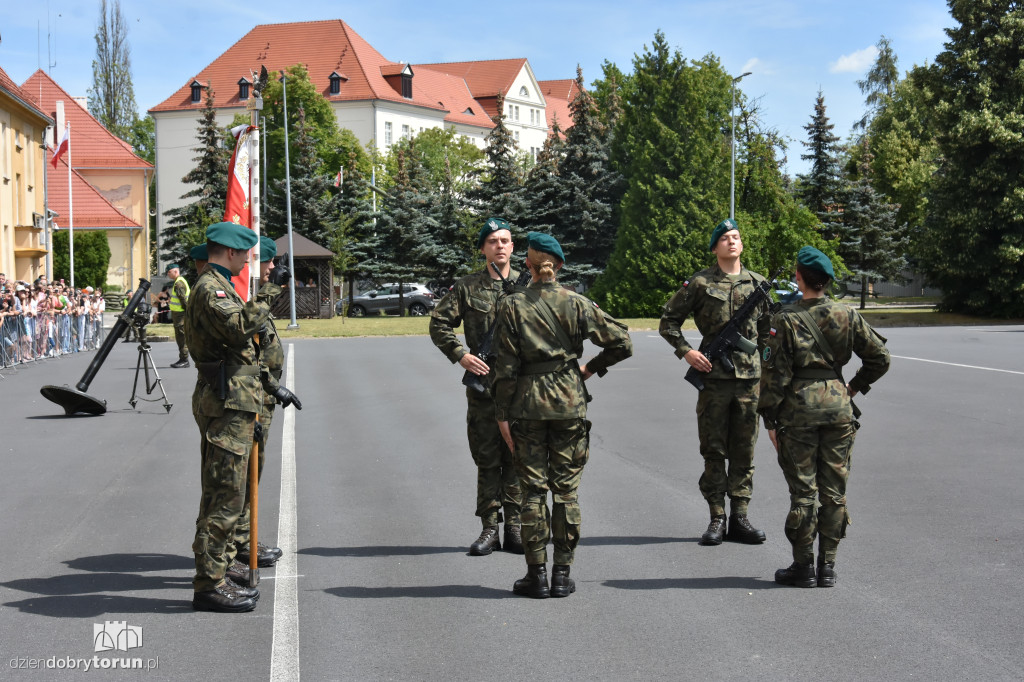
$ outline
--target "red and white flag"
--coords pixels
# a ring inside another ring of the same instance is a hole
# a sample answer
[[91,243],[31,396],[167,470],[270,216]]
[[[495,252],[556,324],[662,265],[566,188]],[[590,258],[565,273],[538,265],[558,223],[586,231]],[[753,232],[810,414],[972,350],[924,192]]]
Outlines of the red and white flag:
[[62,155],[66,153],[69,147],[69,140],[70,132],[69,127],[66,126],[60,139],[54,151],[51,161],[51,165],[56,169],[59,160]]
[[342,171],[340,168],[336,176],[334,184],[335,187],[340,187],[342,183],[343,179]]
[[[230,130],[237,142],[229,164],[228,185],[224,221],[231,222],[247,227],[252,228],[250,197],[250,151],[249,138],[255,127],[250,125],[241,125]],[[239,296],[245,301],[249,301],[249,267],[248,262],[239,275],[232,277],[232,281]]]

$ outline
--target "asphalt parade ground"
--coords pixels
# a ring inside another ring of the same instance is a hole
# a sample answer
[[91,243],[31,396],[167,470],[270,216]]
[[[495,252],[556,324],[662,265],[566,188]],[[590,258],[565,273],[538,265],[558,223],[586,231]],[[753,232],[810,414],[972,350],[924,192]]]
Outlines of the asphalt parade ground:
[[789,495],[765,432],[757,443],[751,522],[768,533],[764,546],[696,544],[709,518],[696,484],[703,466],[697,448],[694,389],[682,380],[685,367],[655,332],[633,332],[635,356],[588,383],[593,394],[591,453],[580,490],[584,534],[573,569],[578,591],[567,599],[532,600],[513,596],[510,585],[525,572],[524,559],[505,552],[473,558],[466,551],[481,529],[474,513],[476,473],[467,449],[462,375],[423,337],[287,340],[286,382],[303,401],[303,411],[276,410],[260,496],[260,537],[287,552],[275,569],[262,569],[260,605],[248,615],[197,613],[191,609],[192,543],[199,498],[199,436],[190,409],[196,370],[173,370],[174,343],[154,343],[152,352],[173,408],[167,413],[159,401],[129,406],[138,346],[118,342],[87,392],[109,402],[105,416],[69,418],[38,394],[41,385],[77,383],[94,353],[52,359],[0,375],[0,680],[120,679],[127,680],[505,680],[546,678],[576,680],[786,680],[811,677],[838,680],[1020,680],[1024,664],[1021,568],[1024,563],[1024,464],[1020,435],[1024,409],[1024,326],[882,329],[894,358],[891,371],[858,403],[864,414],[854,450],[848,498],[852,524],[837,556],[838,585],[830,590],[775,586],[772,574],[792,561],[783,530]]

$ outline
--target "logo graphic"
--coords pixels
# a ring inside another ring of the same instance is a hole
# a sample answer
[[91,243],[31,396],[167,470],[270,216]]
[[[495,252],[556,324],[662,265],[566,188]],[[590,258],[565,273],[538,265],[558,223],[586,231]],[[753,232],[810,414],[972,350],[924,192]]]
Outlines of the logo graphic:
[[126,621],[106,621],[102,624],[93,623],[94,652],[99,652],[116,650],[125,651],[143,646],[143,631],[141,626],[129,626]]

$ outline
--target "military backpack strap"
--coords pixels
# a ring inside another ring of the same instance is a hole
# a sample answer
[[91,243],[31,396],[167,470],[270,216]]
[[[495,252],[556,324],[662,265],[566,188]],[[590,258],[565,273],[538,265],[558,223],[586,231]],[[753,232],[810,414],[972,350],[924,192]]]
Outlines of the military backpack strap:
[[[565,363],[538,363],[534,366],[527,366],[527,374],[547,372],[531,371],[537,366],[545,365],[544,369],[548,372],[559,370],[560,366],[569,365],[574,366],[581,381],[586,402],[591,402],[592,398],[586,386],[574,347],[565,330],[555,317],[554,312],[550,306],[535,289],[523,289],[522,293],[534,304],[536,309],[555,333],[556,339],[570,357]],[[551,369],[546,368],[548,364],[552,365]]]
[[[841,370],[835,360],[834,351],[816,323],[808,310],[797,306],[791,306],[786,309],[795,314],[812,335],[826,362],[831,366],[831,370],[807,368],[794,369],[793,377],[801,379],[827,379],[838,378],[845,387],[846,383]],[[851,405],[855,419],[861,418],[861,411],[851,399]]]

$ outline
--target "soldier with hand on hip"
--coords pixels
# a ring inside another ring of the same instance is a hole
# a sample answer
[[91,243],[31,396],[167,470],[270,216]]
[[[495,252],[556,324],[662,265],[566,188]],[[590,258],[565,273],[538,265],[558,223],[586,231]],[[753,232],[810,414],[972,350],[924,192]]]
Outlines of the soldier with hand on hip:
[[[858,393],[865,393],[889,369],[890,357],[884,338],[877,334],[856,310],[830,300],[823,292],[835,273],[828,257],[817,249],[805,245],[797,255],[796,282],[803,300],[786,306],[772,318],[771,339],[763,351],[764,371],[761,380],[759,411],[778,454],[778,460],[789,487],[791,502],[784,530],[793,548],[793,565],[775,572],[776,583],[802,587],[833,587],[836,581],[835,564],[837,550],[850,519],[845,500],[851,455],[860,413],[851,400]],[[847,385],[842,369],[855,353],[864,363]],[[814,561],[814,540],[818,540],[817,567]]]

